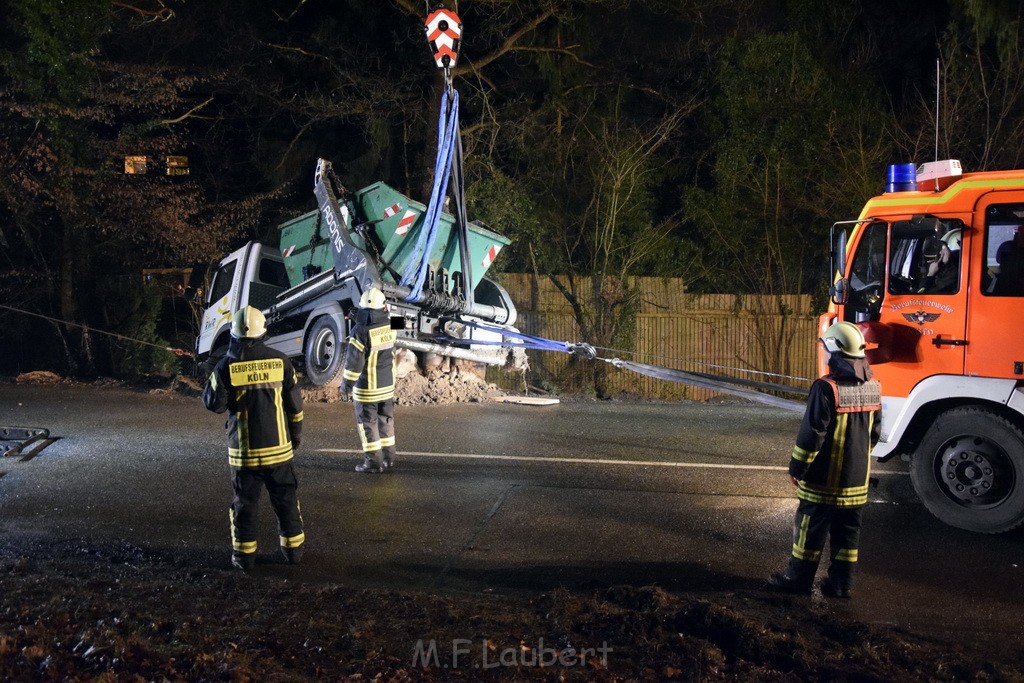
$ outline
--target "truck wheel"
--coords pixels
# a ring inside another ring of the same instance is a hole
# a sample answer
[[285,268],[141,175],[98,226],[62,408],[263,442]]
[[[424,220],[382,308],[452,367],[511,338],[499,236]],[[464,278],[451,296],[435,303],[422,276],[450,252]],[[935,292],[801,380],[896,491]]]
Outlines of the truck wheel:
[[916,492],[929,511],[945,523],[958,528],[984,533],[1001,533],[1012,529],[1024,523],[1024,433],[1009,421],[983,408],[971,407],[953,409],[939,415],[921,442],[911,461],[911,477]]
[[311,327],[305,351],[305,374],[314,385],[321,386],[329,383],[338,376],[342,368],[343,352],[341,344],[344,338],[337,322],[333,317],[328,315],[318,318]]

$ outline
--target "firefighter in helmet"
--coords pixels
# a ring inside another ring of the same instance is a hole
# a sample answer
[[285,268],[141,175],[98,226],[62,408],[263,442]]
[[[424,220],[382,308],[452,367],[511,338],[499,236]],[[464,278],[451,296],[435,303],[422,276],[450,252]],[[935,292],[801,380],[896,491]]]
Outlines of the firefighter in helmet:
[[371,286],[362,293],[349,340],[340,392],[343,399],[352,396],[363,455],[363,462],[356,466],[356,471],[370,473],[387,471],[393,466],[395,457],[394,399],[395,391],[394,348],[397,333],[391,328],[384,295],[380,289]]
[[797,489],[798,505],[795,516],[792,555],[785,570],[769,577],[770,586],[792,593],[810,594],[825,544],[829,542],[830,560],[827,576],[821,586],[822,593],[828,597],[849,598],[857,560],[862,508],[867,503],[870,468],[870,453],[879,436],[881,395],[878,381],[874,380],[865,353],[866,342],[861,331],[850,322],[838,322],[829,327],[820,339],[829,354],[829,372],[811,385],[804,415],[790,459],[788,478]]
[[303,403],[293,367],[285,355],[262,344],[266,329],[264,313],[247,305],[232,316],[231,341],[227,354],[217,363],[204,388],[202,399],[207,409],[217,413],[228,412],[229,462],[232,476],[233,498],[230,509],[233,552],[232,563],[237,569],[248,570],[254,568],[257,548],[257,506],[261,491],[265,486],[278,520],[281,553],[290,564],[298,564],[302,555],[304,536],[297,492],[297,481],[293,466],[293,454],[300,442],[303,413]]

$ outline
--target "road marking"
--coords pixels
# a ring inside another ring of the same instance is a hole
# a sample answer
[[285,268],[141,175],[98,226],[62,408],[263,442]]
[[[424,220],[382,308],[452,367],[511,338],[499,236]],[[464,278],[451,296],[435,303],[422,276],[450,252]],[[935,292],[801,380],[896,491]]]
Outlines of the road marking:
[[[776,466],[729,464],[664,461],[626,460],[559,457],[451,453],[403,451],[398,452],[399,457],[410,456],[442,458],[523,461],[533,462],[635,466],[745,470],[788,471],[788,467]],[[364,451],[353,449],[323,449],[317,449],[317,452],[362,455]],[[907,474],[902,472],[884,472],[872,472],[879,475],[898,474]]]

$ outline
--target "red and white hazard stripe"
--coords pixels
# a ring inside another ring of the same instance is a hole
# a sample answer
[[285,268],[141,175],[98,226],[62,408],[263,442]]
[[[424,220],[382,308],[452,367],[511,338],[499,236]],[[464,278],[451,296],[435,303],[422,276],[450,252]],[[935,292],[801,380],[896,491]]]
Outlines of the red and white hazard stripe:
[[296,247],[297,246],[293,245],[286,248],[282,251],[282,256],[286,258],[288,257],[295,251]]
[[401,207],[397,202],[391,206],[384,209],[384,219],[390,218],[398,213]]
[[395,231],[395,235],[404,236],[415,221],[417,214],[411,210],[407,210],[402,218],[399,222]]
[[492,245],[488,251],[485,257],[482,262],[482,266],[485,268],[488,268],[495,258],[500,250],[500,245]]

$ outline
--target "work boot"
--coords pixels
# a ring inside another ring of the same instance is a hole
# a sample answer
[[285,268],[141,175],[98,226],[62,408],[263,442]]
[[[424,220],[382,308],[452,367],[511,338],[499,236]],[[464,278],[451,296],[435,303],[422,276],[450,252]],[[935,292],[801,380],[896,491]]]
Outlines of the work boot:
[[825,579],[821,584],[821,590],[823,595],[833,598],[845,599],[849,599],[852,597],[850,588],[836,583],[829,579]]
[[384,455],[382,463],[382,471],[388,472],[393,467],[394,463],[390,456]]
[[231,559],[231,563],[234,568],[247,572],[255,568],[255,553],[249,553],[245,554],[239,553],[233,553]]
[[373,459],[366,457],[363,462],[355,467],[355,472],[366,473],[378,473],[382,472],[382,469]]
[[821,584],[822,593],[827,597],[849,599],[854,581],[854,575],[856,564],[842,561],[831,561],[825,580]]
[[303,556],[303,547],[302,546],[295,548],[289,548],[281,547],[281,553],[286,561],[291,565],[296,565],[300,564]]
[[785,571],[772,574],[769,578],[767,582],[769,586],[783,592],[802,595],[811,595],[813,588],[812,583],[803,579],[799,579],[791,575]]

